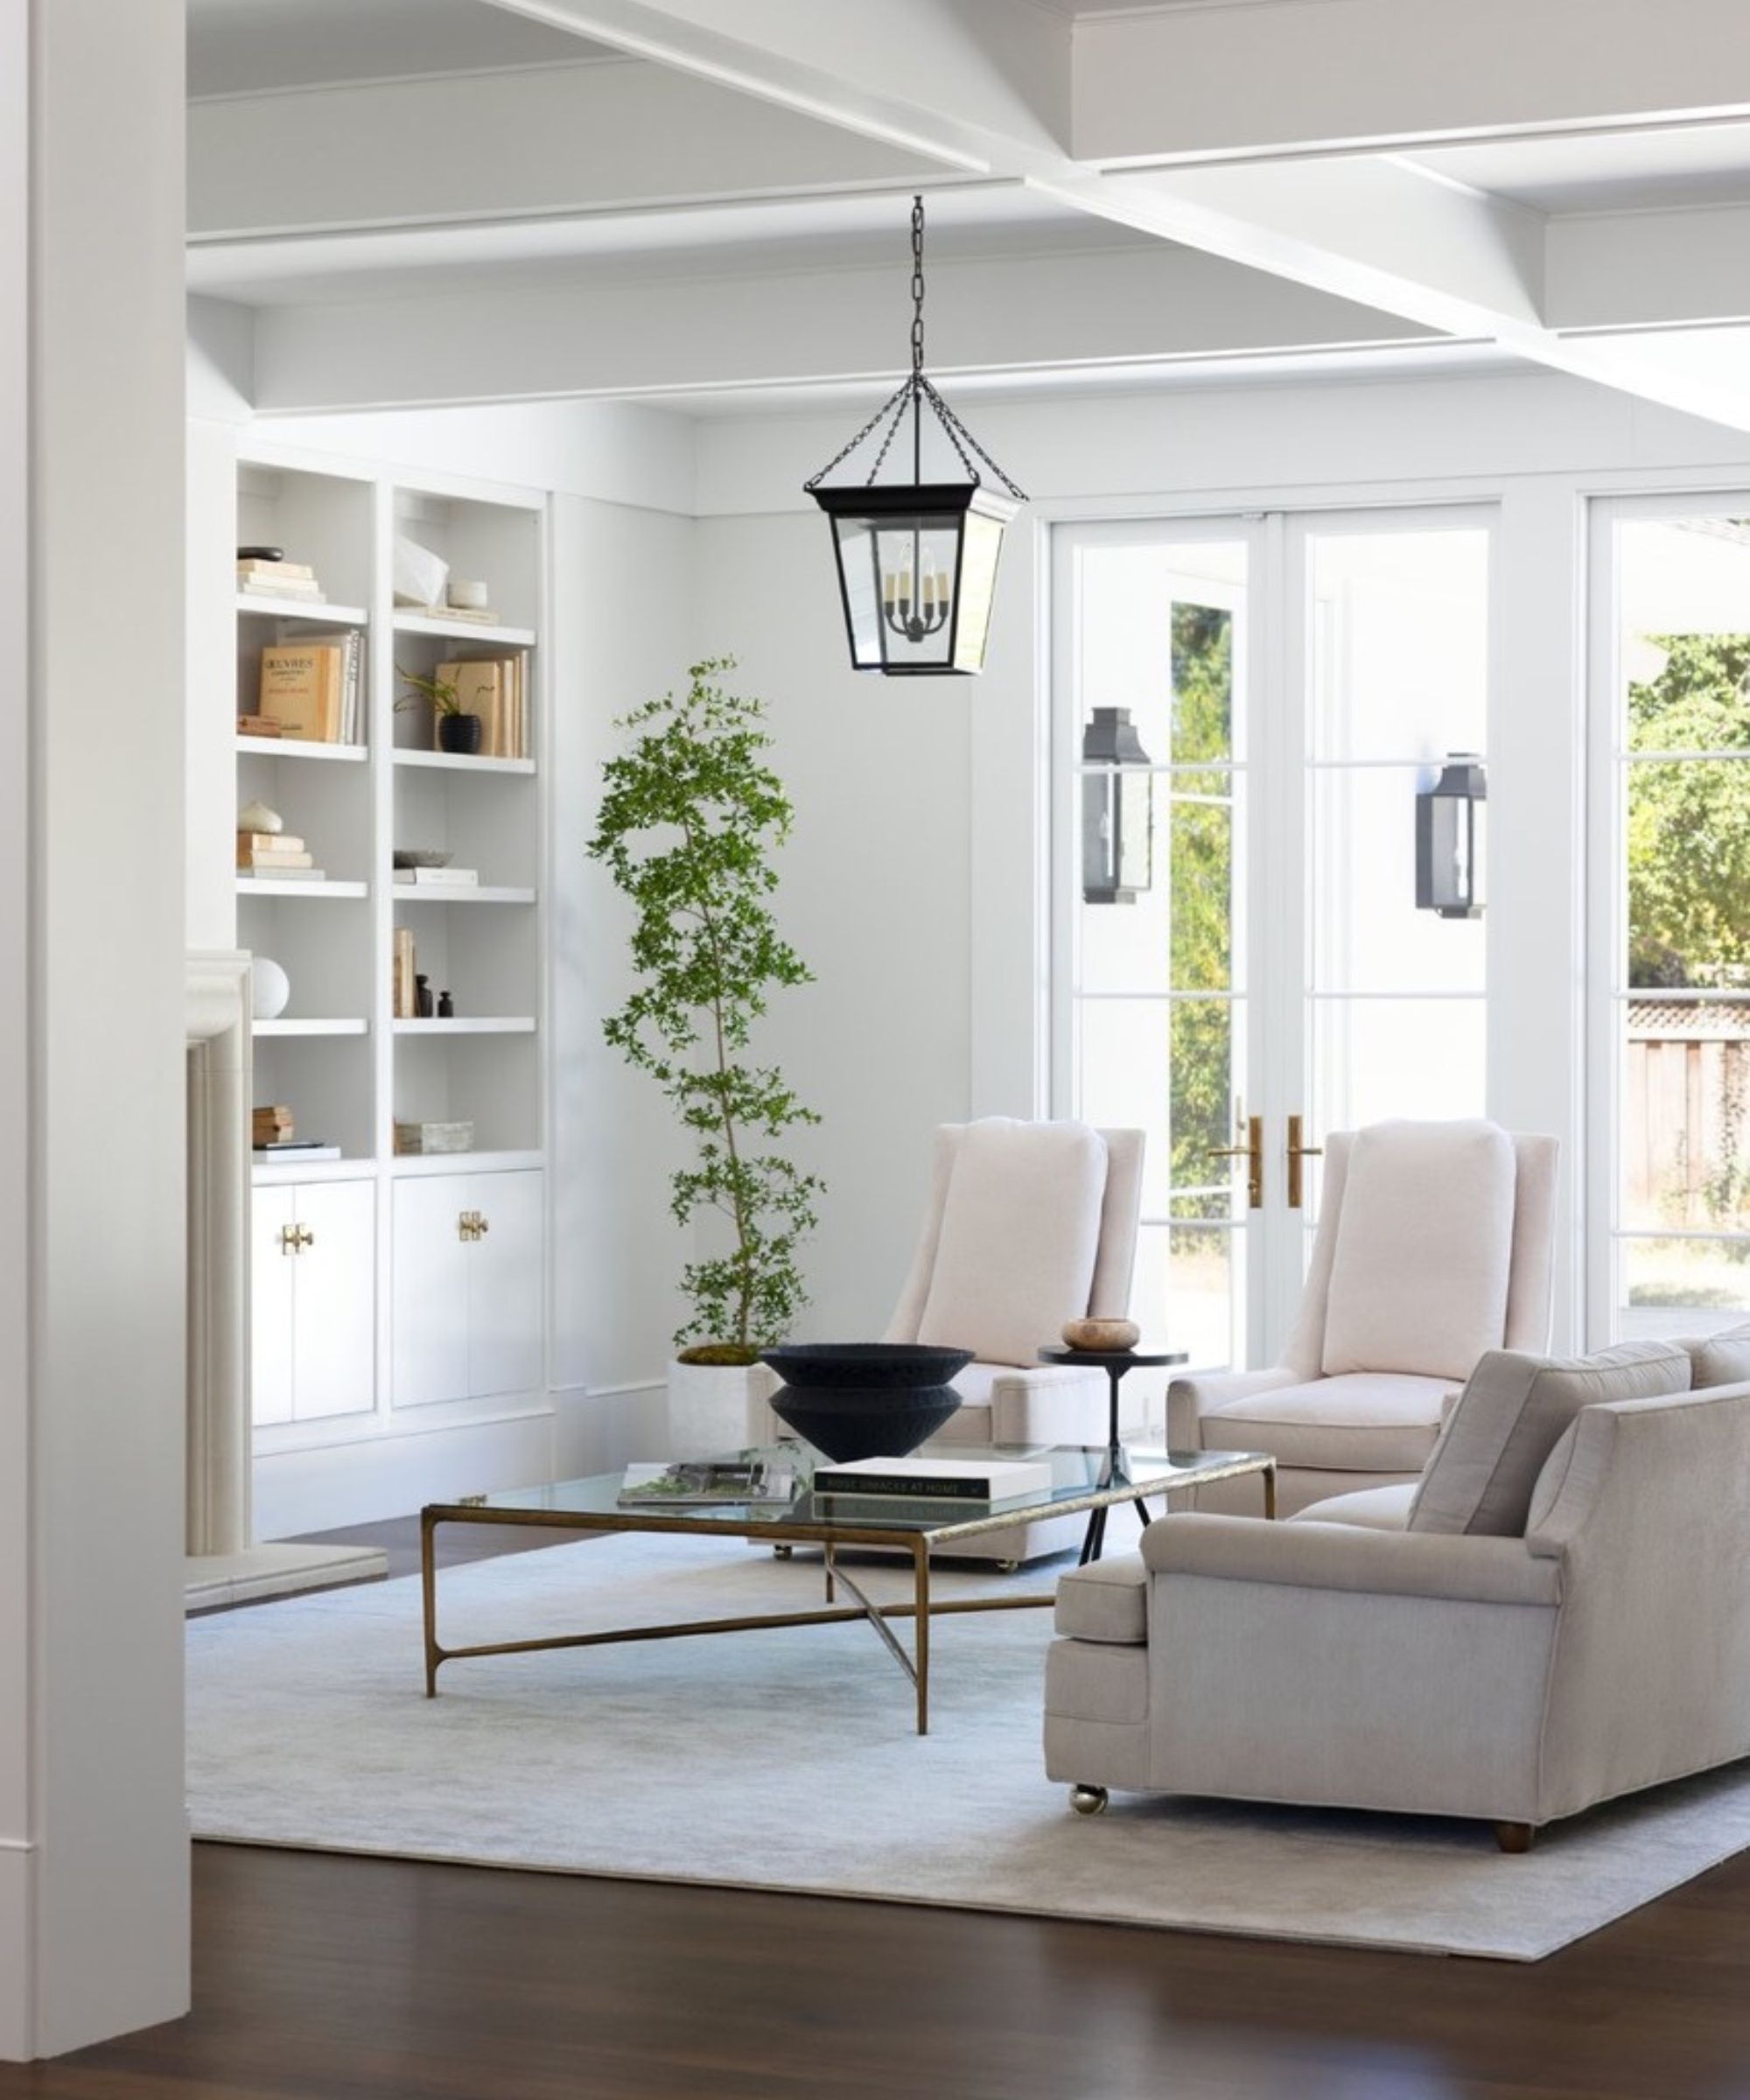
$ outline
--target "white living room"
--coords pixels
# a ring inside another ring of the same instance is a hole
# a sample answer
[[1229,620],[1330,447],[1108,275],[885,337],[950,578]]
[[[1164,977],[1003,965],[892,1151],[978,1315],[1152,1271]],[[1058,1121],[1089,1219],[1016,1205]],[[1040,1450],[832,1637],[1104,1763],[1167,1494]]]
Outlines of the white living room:
[[1718,2096],[1750,2078],[1750,33],[1726,0],[1596,10],[1578,0],[7,0],[4,574],[26,645],[11,805],[6,1089],[17,1144],[0,1728],[0,2096],[747,2094]]

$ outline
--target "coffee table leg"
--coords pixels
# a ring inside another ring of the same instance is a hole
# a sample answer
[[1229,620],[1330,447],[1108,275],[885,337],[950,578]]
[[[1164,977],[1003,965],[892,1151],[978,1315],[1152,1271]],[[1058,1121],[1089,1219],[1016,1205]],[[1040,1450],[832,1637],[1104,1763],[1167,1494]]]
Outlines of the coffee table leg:
[[1264,1477],[1265,1516],[1267,1520],[1275,1520],[1278,1516],[1276,1466],[1272,1464],[1265,1469]]
[[914,1656],[916,1680],[917,1715],[916,1732],[920,1736],[928,1733],[929,1620],[929,1569],[928,1540],[920,1536],[914,1541]]
[[436,1519],[430,1510],[422,1513],[421,1560],[424,1614],[426,1695],[429,1698],[436,1697],[438,1667],[442,1656],[436,1639],[436,1586],[435,1546]]
[[828,1539],[823,1545],[823,1558],[825,1586],[825,1600],[829,1605],[836,1601],[836,1590],[833,1559],[834,1549],[832,1541]]

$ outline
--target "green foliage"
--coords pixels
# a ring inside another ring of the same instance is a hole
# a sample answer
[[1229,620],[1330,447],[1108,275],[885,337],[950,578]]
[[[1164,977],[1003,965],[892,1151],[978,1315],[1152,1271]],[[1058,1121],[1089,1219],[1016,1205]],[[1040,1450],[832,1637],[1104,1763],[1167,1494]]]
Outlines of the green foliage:
[[[1232,844],[1230,777],[1222,773],[1175,774],[1168,807],[1171,895],[1171,984],[1179,990],[1226,991],[1231,983]],[[1228,1144],[1232,1100],[1230,1001],[1213,999],[1173,1003],[1170,1020],[1170,1116],[1172,1187],[1196,1187],[1221,1178],[1208,1158],[1209,1149]],[[1230,748],[1233,676],[1232,613],[1220,608],[1177,602],[1172,618],[1172,754],[1174,760],[1225,760]],[[1174,1214],[1227,1215],[1228,1198],[1175,1200]]]
[[[1750,763],[1735,760],[1720,763],[1650,761],[1630,767],[1628,830],[1629,981],[1634,987],[1740,985],[1750,961]],[[1629,748],[1641,752],[1750,751],[1750,703],[1744,690],[1750,669],[1750,634],[1657,637],[1669,659],[1656,679],[1628,687]]]
[[423,699],[430,704],[438,716],[447,716],[462,712],[457,685],[438,676],[421,674],[396,665],[397,673],[409,689],[395,701],[395,710],[398,712],[414,707]]
[[605,766],[606,792],[588,854],[603,864],[637,911],[631,948],[640,986],[604,1026],[607,1041],[661,1086],[696,1143],[696,1164],[673,1177],[671,1212],[683,1228],[700,1212],[716,1212],[728,1225],[729,1251],[688,1264],[681,1280],[694,1312],[675,1341],[713,1344],[712,1361],[746,1362],[784,1338],[806,1297],[797,1261],[798,1242],[814,1228],[821,1184],[773,1148],[789,1129],[819,1121],[774,1070],[749,1060],[751,1034],[773,989],[810,983],[811,973],[780,936],[766,900],[778,885],[770,858],[792,829],[792,804],[763,756],[771,746],[761,704],[715,682],[734,661],[718,658],[691,667],[687,693],[654,700],[616,724],[634,740]]

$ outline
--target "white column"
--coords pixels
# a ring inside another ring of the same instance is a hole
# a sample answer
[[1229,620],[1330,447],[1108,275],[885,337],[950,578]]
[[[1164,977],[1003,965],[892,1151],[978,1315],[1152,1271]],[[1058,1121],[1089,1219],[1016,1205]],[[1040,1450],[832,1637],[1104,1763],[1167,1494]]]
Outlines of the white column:
[[12,675],[0,682],[0,1148],[11,1183],[0,1213],[0,2057],[47,2055],[176,2015],[187,2005],[187,1844],[183,1803],[181,1609],[184,1444],[183,589],[183,6],[173,0],[0,0],[0,628],[11,639]]

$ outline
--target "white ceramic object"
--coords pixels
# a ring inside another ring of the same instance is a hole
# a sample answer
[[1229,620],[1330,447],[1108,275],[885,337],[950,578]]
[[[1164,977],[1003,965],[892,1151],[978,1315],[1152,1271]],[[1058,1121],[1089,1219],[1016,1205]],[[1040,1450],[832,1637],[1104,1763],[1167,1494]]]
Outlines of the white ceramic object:
[[290,984],[285,970],[271,958],[257,956],[252,961],[252,1012],[256,1020],[272,1020],[283,1015],[290,1001]]
[[448,584],[447,603],[457,609],[484,612],[489,608],[489,590],[486,581],[460,579],[452,578]]
[[667,1457],[678,1460],[720,1457],[739,1451],[750,1444],[769,1440],[764,1433],[753,1434],[770,1420],[765,1404],[780,1382],[766,1365],[737,1366],[697,1365],[672,1362],[668,1368]]
[[237,813],[237,827],[240,831],[269,835],[278,835],[284,831],[284,820],[282,816],[257,798],[249,802]]
[[431,606],[442,604],[449,565],[441,556],[402,534],[396,534],[393,544],[392,585],[396,603],[420,606]]

